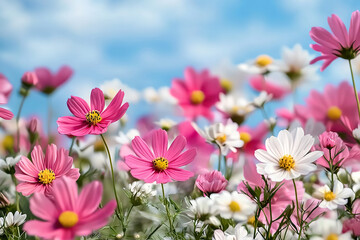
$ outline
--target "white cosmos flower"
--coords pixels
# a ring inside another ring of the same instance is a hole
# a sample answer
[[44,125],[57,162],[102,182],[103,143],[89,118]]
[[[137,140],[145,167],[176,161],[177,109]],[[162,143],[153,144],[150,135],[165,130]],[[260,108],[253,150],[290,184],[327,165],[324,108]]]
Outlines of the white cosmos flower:
[[292,49],[284,46],[282,53],[282,60],[273,64],[277,66],[279,71],[284,72],[289,78],[293,87],[297,86],[303,82],[311,80],[316,80],[320,78],[316,75],[317,67],[309,64],[312,58],[308,51],[304,49],[298,43]]
[[26,214],[22,214],[17,211],[16,211],[14,215],[12,212],[9,212],[5,218],[5,227],[15,226],[19,226],[24,223],[27,216]]
[[354,183],[353,187],[352,188],[355,193],[359,190],[360,190],[360,171],[356,171],[358,172],[353,172],[351,173],[351,177]]
[[315,170],[317,166],[312,163],[323,155],[323,151],[317,151],[309,152],[314,143],[314,138],[310,135],[304,135],[304,132],[302,128],[298,128],[290,132],[286,130],[279,131],[278,137],[272,136],[265,141],[266,150],[259,149],[255,151],[255,157],[261,162],[256,165],[258,173],[267,176],[272,180],[278,182],[285,180],[291,180]]
[[341,221],[336,219],[331,219],[323,217],[322,217],[314,221],[310,224],[309,232],[311,237],[309,238],[312,240],[348,240],[352,239],[351,234],[351,232],[342,233],[342,231],[343,227]]
[[130,87],[122,82],[118,79],[114,79],[109,81],[105,81],[100,87],[104,94],[105,98],[110,100],[113,99],[120,89],[126,93],[124,97],[124,102],[137,103],[140,99],[140,93],[135,89]]
[[217,214],[217,210],[214,206],[215,204],[214,200],[208,197],[200,197],[190,201],[188,205],[188,209],[186,213],[189,217],[193,219],[197,219],[203,221],[204,223],[211,224],[217,226],[221,225],[220,221],[215,217]]
[[233,95],[226,95],[222,93],[220,93],[220,101],[216,103],[216,108],[220,111],[230,116],[233,120],[237,118],[241,118],[244,120],[245,116],[252,112],[254,109],[253,105],[248,101],[244,98],[238,98]]
[[152,87],[148,87],[143,90],[143,96],[146,102],[147,101],[149,103],[163,103],[176,104],[177,100],[170,94],[170,91],[168,87],[162,87],[158,89],[156,89]]
[[5,159],[0,159],[0,170],[5,171],[3,172],[9,173],[11,169],[12,168],[16,165],[17,161],[18,163],[21,157],[21,155],[15,157],[8,157],[4,160]]
[[253,240],[253,239],[248,233],[245,227],[240,225],[241,224],[237,224],[233,230],[232,232],[231,230],[233,229],[229,229],[225,232],[219,229],[215,230],[214,233],[212,240]]
[[214,209],[216,208],[221,217],[227,219],[233,219],[237,221],[247,221],[248,217],[254,214],[256,206],[252,200],[247,196],[245,194],[239,193],[235,191],[231,193],[227,191],[223,191],[219,193],[210,195],[212,196],[209,197],[215,201]]
[[251,74],[263,74],[267,72],[275,69],[274,67],[273,60],[270,56],[266,55],[260,55],[255,59],[251,60],[246,63],[239,64],[238,67],[240,70],[246,73]]
[[119,143],[120,144],[127,144],[131,143],[131,142],[136,136],[140,136],[140,134],[138,130],[136,129],[130,129],[125,135],[125,133],[121,131],[119,132],[118,136],[115,137],[115,141]]
[[163,118],[158,121],[154,123],[164,130],[166,130],[166,131],[170,129],[177,124],[176,123],[176,122],[171,119],[165,118]]
[[240,138],[240,133],[236,130],[238,129],[238,125],[230,120],[229,119],[226,125],[221,123],[217,123],[205,128],[205,131],[201,130],[194,122],[192,124],[194,128],[207,142],[211,143],[215,143],[220,147],[222,155],[227,155],[229,150],[236,152],[236,150],[244,145],[244,142]]
[[331,210],[337,209],[338,205],[344,205],[348,202],[347,198],[354,197],[354,192],[349,188],[344,188],[343,184],[339,181],[336,179],[334,182],[334,188],[332,192],[328,185],[325,185],[321,187],[320,187],[314,192],[313,196],[318,199],[323,200],[320,204],[319,207],[323,208],[327,208]]
[[269,102],[272,98],[272,94],[269,94],[265,91],[261,91],[261,92],[255,99],[254,97],[253,104],[254,106],[258,108],[262,108],[263,107],[265,103]]

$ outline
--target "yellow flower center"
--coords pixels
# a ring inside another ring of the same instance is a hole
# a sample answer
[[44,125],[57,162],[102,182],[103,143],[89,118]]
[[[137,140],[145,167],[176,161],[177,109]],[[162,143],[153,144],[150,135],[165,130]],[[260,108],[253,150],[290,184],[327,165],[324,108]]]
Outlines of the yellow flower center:
[[3,139],[2,146],[3,144],[4,149],[8,151],[12,151],[14,147],[14,137],[10,135],[6,135]]
[[86,114],[86,121],[91,124],[94,125],[95,125],[100,122],[101,122],[102,119],[100,115],[100,112],[96,110],[94,110],[90,111],[90,112]]
[[78,217],[77,213],[76,213],[72,211],[65,211],[61,213],[58,219],[59,223],[64,227],[66,228],[70,228],[74,226],[78,223]]
[[45,168],[47,169],[41,170],[38,174],[38,178],[40,183],[45,184],[50,184],[55,178],[55,172],[54,174],[53,170],[49,169]]
[[251,141],[251,135],[249,133],[245,132],[241,132],[240,134],[240,138],[244,143],[245,144]]
[[335,199],[336,197],[336,195],[331,191],[327,191],[329,192],[325,192],[324,197],[325,200],[327,201],[331,201]]
[[221,79],[220,82],[220,84],[222,88],[225,92],[226,93],[230,92],[233,88],[233,85],[231,81],[227,79]]
[[252,225],[254,226],[255,224],[255,216],[250,216],[248,219],[247,224]]
[[342,114],[342,113],[341,109],[336,106],[333,106],[328,109],[327,116],[330,120],[335,120],[333,121],[340,119],[340,118]]
[[328,235],[326,239],[327,240],[338,240],[339,239],[337,234],[332,233]]
[[290,155],[284,155],[281,159],[280,157],[279,164],[280,168],[284,169],[288,171],[289,171],[294,168],[295,164],[295,162],[292,156]]
[[200,90],[196,90],[192,92],[191,95],[191,101],[192,103],[197,105],[198,104],[202,103],[204,101],[205,97],[204,93]]
[[273,60],[270,56],[266,55],[259,55],[261,56],[257,57],[256,61],[255,61],[258,66],[263,67],[264,67],[272,63],[273,61]]
[[220,135],[216,137],[216,139],[219,143],[224,144],[226,142],[227,138],[225,134],[220,134]]
[[156,170],[161,171],[166,170],[168,167],[168,160],[162,157],[159,157],[157,158],[152,161],[153,165]]
[[239,212],[241,209],[239,204],[235,201],[231,201],[231,203],[229,205],[230,210],[233,212]]

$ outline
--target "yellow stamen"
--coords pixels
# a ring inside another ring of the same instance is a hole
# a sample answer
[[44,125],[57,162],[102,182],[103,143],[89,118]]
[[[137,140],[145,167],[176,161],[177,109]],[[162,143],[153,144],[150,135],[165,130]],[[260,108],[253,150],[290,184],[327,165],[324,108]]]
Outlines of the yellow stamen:
[[231,81],[227,79],[221,79],[220,82],[220,84],[222,88],[225,92],[226,93],[230,92],[233,88],[233,85]]
[[76,213],[72,211],[65,211],[61,213],[58,219],[59,223],[64,227],[66,228],[70,228],[74,226],[78,223],[78,217],[77,213]]
[[273,61],[273,60],[270,56],[266,55],[261,55],[259,56],[258,56],[256,60],[256,64],[261,67],[264,67],[272,63]]
[[339,239],[337,234],[332,233],[328,235],[326,239],[327,240],[338,240]]
[[333,121],[340,119],[340,118],[342,114],[342,113],[341,109],[336,106],[333,106],[328,109],[327,116],[330,120],[335,120]]
[[168,160],[162,157],[157,157],[159,158],[154,159],[152,162],[154,166],[155,169],[159,171],[162,171],[167,169],[168,167]]
[[245,132],[241,132],[240,134],[240,138],[244,143],[245,144],[251,141],[251,135],[249,133]]
[[241,209],[240,205],[235,201],[231,201],[231,203],[229,205],[230,210],[233,212],[239,212]]
[[225,134],[222,134],[218,136],[217,135],[216,140],[222,144],[224,144],[226,142],[227,138]]
[[38,174],[38,179],[40,183],[45,184],[50,184],[55,178],[55,172],[54,174],[53,170],[49,169],[45,168],[47,169],[41,170]]
[[325,192],[324,197],[325,200],[327,201],[331,201],[335,199],[336,197],[336,195],[331,191],[327,191],[329,192]]
[[202,103],[204,101],[205,97],[204,93],[200,90],[196,90],[192,92],[191,95],[191,102],[196,105]]
[[288,171],[289,171],[294,168],[295,164],[295,162],[292,156],[290,155],[285,155],[279,160],[279,164],[280,168],[284,169]]
[[86,121],[91,124],[94,125],[95,125],[100,122],[101,122],[102,119],[100,115],[100,112],[96,110],[94,110],[90,111],[90,112],[86,114]]

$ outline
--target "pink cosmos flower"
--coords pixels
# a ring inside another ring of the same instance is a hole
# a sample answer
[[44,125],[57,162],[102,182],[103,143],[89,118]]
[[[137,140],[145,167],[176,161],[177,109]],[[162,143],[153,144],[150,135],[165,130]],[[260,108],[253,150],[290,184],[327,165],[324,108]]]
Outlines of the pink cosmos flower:
[[0,108],[0,118],[2,118],[6,120],[11,120],[13,118],[14,114],[9,110],[2,108]]
[[44,67],[40,67],[35,69],[35,72],[38,78],[38,83],[35,87],[40,91],[44,93],[49,94],[53,93],[56,89],[67,81],[69,80],[73,73],[73,69],[68,66],[62,66],[58,71],[57,73],[53,74],[48,68]]
[[[324,152],[324,155],[316,161],[316,164],[322,166],[326,168],[330,168],[328,161],[331,161],[330,156],[331,156],[333,165],[342,166],[347,159],[349,155],[349,151],[348,148],[343,141],[338,135],[337,133],[333,132],[323,132],[319,137],[320,142],[320,146],[316,148]],[[335,158],[333,157],[336,156]]]
[[152,182],[163,183],[171,182],[171,179],[178,181],[184,181],[193,176],[192,172],[185,170],[179,167],[189,164],[196,156],[196,149],[190,149],[182,153],[186,145],[186,138],[182,136],[177,136],[169,148],[168,147],[168,137],[167,132],[161,129],[159,129],[152,132],[150,136],[151,140],[151,147],[140,137],[135,137],[132,141],[132,148],[135,154],[126,156],[125,159],[126,164],[130,167],[132,176],[138,179],[144,180],[145,182],[152,183]]
[[174,79],[170,91],[171,95],[177,99],[180,106],[183,110],[186,117],[190,118],[192,120],[200,116],[204,116],[206,118],[210,120],[213,118],[213,113],[211,112],[211,108],[219,99],[219,95],[222,90],[219,79],[216,77],[211,76],[207,70],[204,70],[200,73],[195,72],[194,68],[188,67],[185,70],[185,80],[179,79]]
[[355,236],[360,236],[360,199],[356,199],[354,203],[353,202],[352,213],[355,214],[356,214],[355,217],[344,221],[343,226],[343,232],[352,231],[352,234]]
[[21,80],[23,85],[25,85],[27,87],[31,87],[37,85],[38,81],[37,75],[33,72],[25,72],[22,77]]
[[309,96],[306,100],[306,105],[305,112],[309,113],[311,117],[318,121],[323,123],[328,131],[341,132],[347,131],[346,129],[341,121],[342,116],[353,119],[358,119],[358,112],[353,110],[358,108],[354,99],[354,94],[353,89],[348,82],[344,81],[337,87],[329,84],[325,88],[324,93],[321,93],[315,90],[311,91]]
[[22,156],[20,161],[15,166],[15,176],[19,182],[17,186],[16,190],[26,196],[36,192],[44,193],[51,196],[52,192],[53,183],[66,176],[75,181],[79,178],[80,174],[78,168],[72,168],[73,161],[72,157],[68,156],[68,151],[62,148],[58,149],[56,145],[52,144],[47,147],[45,157],[40,145],[35,146],[31,154],[31,162],[26,156]]
[[4,75],[0,73],[0,104],[5,104],[7,103],[12,91],[13,87],[12,85]]
[[325,60],[320,70],[322,71],[328,67],[336,58],[340,57],[346,59],[351,59],[355,58],[358,54],[360,49],[360,12],[357,10],[352,13],[349,31],[348,32],[342,20],[338,16],[334,14],[328,18],[328,23],[330,27],[333,34],[321,27],[313,27],[310,32],[310,37],[319,44],[311,44],[310,47],[316,51],[320,52],[321,56],[317,57],[310,62],[312,64],[318,62],[316,61]]
[[94,181],[86,185],[78,195],[77,183],[70,179],[65,177],[54,183],[53,190],[53,197],[49,198],[45,195],[37,192],[30,200],[30,209],[33,214],[41,220],[31,220],[26,222],[23,229],[30,235],[38,236],[45,239],[68,240],[74,239],[77,236],[86,236],[106,225],[114,211],[116,207],[116,200],[109,201],[102,209],[98,209],[101,201],[103,189],[102,185],[99,181]]
[[264,91],[273,96],[273,99],[280,99],[284,97],[286,95],[291,92],[291,89],[290,88],[279,85],[277,85],[271,82],[266,80],[263,75],[255,75],[250,78],[249,82],[252,88],[259,92]]
[[61,117],[57,120],[58,126],[58,133],[75,136],[84,136],[90,134],[99,135],[107,131],[107,127],[112,123],[118,121],[125,113],[130,104],[126,103],[122,104],[124,96],[124,92],[120,90],[112,100],[104,111],[105,103],[104,93],[98,88],[92,90],[90,98],[91,103],[89,107],[85,100],[74,96],[68,99],[67,104],[69,109],[73,114],[74,116]]
[[205,194],[203,195],[209,195],[212,193],[218,193],[220,192],[226,188],[228,182],[222,174],[222,173],[216,170],[215,170],[202,174],[200,174],[197,178],[195,183],[198,188]]

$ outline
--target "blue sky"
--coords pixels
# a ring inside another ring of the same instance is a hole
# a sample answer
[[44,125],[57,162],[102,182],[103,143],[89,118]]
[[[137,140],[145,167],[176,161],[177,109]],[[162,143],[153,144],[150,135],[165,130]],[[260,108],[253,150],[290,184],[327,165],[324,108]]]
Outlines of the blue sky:
[[[261,54],[267,54],[279,59],[282,46],[292,46],[297,43],[310,50],[308,46],[312,42],[308,33],[312,26],[321,26],[327,28],[327,17],[334,13],[340,16],[348,26],[351,14],[359,5],[358,0],[337,1],[333,0],[302,0],[248,1],[242,0],[214,1],[166,0],[114,1],[106,0],[102,1],[84,0],[44,1],[40,0],[22,1],[0,1],[0,70],[14,85],[15,90],[8,106],[16,112],[20,100],[16,93],[19,87],[21,75],[26,71],[39,66],[46,66],[55,70],[64,63],[74,67],[75,73],[70,82],[56,92],[53,101],[57,107],[57,116],[68,115],[66,100],[70,95],[82,95],[91,88],[100,85],[103,81],[118,78],[133,88],[142,89],[148,86],[158,87],[170,84],[173,77],[181,77],[186,66],[192,65],[199,69],[214,66],[226,58],[236,64],[254,58]],[[321,74],[322,80],[317,83],[316,88],[321,89],[327,82],[337,82],[349,77],[348,70],[338,71],[344,67],[339,61]],[[25,106],[24,114],[29,115],[35,111],[45,117],[46,106],[45,97],[34,91]],[[138,107],[130,109],[131,114],[138,115],[142,110]]]

